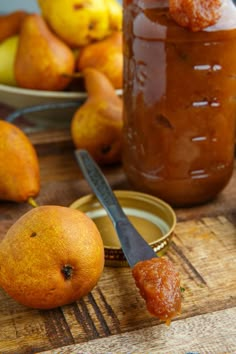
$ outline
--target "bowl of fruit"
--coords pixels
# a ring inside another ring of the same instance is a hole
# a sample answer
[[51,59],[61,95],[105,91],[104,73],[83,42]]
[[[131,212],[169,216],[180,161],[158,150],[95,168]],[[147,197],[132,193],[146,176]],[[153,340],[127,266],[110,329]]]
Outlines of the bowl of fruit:
[[89,4],[85,1],[81,1],[79,6],[72,1],[38,0],[39,13],[30,13],[22,10],[0,15],[0,102],[9,105],[15,110],[21,110],[28,115],[29,119],[49,120],[58,125],[63,119],[70,120],[77,106],[84,102],[88,96],[84,73],[87,68],[94,68],[103,74],[111,83],[118,95],[122,94],[122,73],[123,69],[122,46],[122,8],[118,0],[91,0]]

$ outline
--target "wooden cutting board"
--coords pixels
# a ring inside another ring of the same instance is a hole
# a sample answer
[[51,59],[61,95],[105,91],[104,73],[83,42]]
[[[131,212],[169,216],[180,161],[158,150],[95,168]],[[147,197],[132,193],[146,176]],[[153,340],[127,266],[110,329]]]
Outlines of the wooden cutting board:
[[[175,209],[178,220],[173,241],[167,255],[176,265],[180,272],[184,289],[182,314],[174,320],[169,328],[147,312],[145,305],[136,288],[129,268],[118,268],[106,267],[100,281],[90,294],[76,303],[52,310],[46,311],[30,309],[18,304],[0,289],[0,353],[12,354],[49,352],[53,353],[129,353],[186,353],[194,350],[200,353],[236,353],[236,175],[235,171],[229,184],[217,199],[206,205],[187,209]],[[41,191],[37,201],[39,205],[48,204],[69,205],[76,199],[91,192],[86,182],[82,177],[75,160],[69,132],[53,130],[30,135],[39,155],[42,180]],[[31,207],[26,204],[0,202],[0,238],[4,237],[7,229]],[[130,187],[120,165],[103,169],[113,189],[129,189]]]

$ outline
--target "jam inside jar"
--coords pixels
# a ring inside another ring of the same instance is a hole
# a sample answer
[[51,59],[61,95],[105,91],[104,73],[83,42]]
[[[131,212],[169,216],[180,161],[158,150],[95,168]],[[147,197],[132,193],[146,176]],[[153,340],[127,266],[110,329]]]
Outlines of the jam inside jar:
[[220,18],[216,24],[197,33],[176,24],[169,14],[168,0],[124,0],[124,119],[123,142],[123,164],[126,175],[136,189],[158,196],[174,206],[190,206],[206,202],[215,197],[228,183],[232,175],[234,158],[236,103],[236,8],[232,1],[226,0]]

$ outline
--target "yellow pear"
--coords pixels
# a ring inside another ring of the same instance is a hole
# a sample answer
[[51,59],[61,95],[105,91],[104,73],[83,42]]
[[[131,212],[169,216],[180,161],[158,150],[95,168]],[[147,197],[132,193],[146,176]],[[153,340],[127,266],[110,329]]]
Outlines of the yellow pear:
[[19,86],[24,88],[44,90],[62,90],[68,85],[71,80],[72,79],[68,77],[73,73],[75,64],[75,58],[71,49],[53,34],[40,14],[31,14],[26,17],[23,22],[19,38],[19,43],[15,61],[15,75],[16,81]]
[[88,68],[83,71],[85,82],[85,86],[88,94],[88,98],[84,104],[76,111],[72,119],[71,126],[71,133],[74,144],[77,148],[87,149],[96,161],[100,164],[112,164],[120,161],[121,155],[121,147],[123,120],[122,116],[123,104],[122,99],[116,95],[115,89],[109,80],[104,74],[93,68]]
[[2,42],[0,44],[0,83],[2,84],[14,86],[16,85],[14,69],[15,58],[18,45],[19,37],[18,35],[14,36],[9,37]]
[[30,210],[15,222],[10,228],[0,244],[0,286],[13,298],[20,303],[33,308],[50,309],[76,301],[90,292],[97,283],[102,273],[104,265],[104,248],[101,236],[94,222],[85,214],[75,209],[53,205],[45,205]]
[[120,31],[122,28],[122,16],[123,18],[122,8],[121,4],[116,0],[105,0],[106,5],[108,9],[109,17],[110,30],[113,31]]
[[18,202],[26,202],[30,197],[34,197],[39,193],[40,185],[40,176],[38,158],[35,150],[31,142],[24,132],[16,126],[3,120],[0,120],[0,200],[6,200]]
[[[111,33],[111,25],[110,21],[112,21],[112,27],[118,27],[114,24],[117,20],[116,9],[107,4],[107,0],[80,0],[75,2],[74,0],[37,0],[44,17],[56,34],[72,47],[77,47],[84,46],[96,40],[101,40]],[[120,13],[121,11],[121,5],[120,7]]]

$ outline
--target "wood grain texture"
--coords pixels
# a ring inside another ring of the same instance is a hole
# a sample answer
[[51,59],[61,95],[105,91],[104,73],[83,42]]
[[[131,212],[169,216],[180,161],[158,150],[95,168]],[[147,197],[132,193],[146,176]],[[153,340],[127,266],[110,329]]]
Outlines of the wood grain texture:
[[[235,333],[236,279],[236,218],[235,214],[236,196],[236,170],[230,183],[217,199],[206,205],[187,209],[176,209],[178,221],[172,243],[167,255],[176,265],[180,272],[184,289],[182,314],[172,322],[171,326],[167,327],[147,312],[145,304],[136,288],[129,268],[118,268],[106,267],[98,284],[89,295],[70,305],[48,311],[33,310],[20,305],[10,298],[0,288],[0,354],[12,354],[49,352],[54,353],[162,353],[182,353],[193,352],[215,354],[236,353]],[[64,138],[62,132],[56,132],[45,135],[45,141],[42,133],[34,134],[33,138],[39,156],[41,176],[41,191],[36,199],[39,205],[54,204],[69,206],[75,199],[91,192],[89,186],[83,178],[75,161],[73,147],[68,136]],[[9,227],[31,207],[27,204],[0,202],[0,240],[4,236]],[[130,189],[121,165],[102,168],[113,189]]]
[[[185,354],[189,353],[202,354],[224,354],[235,353],[236,349],[236,308],[220,311],[206,315],[202,315],[175,322],[169,327],[162,325],[129,332],[121,335],[116,335],[106,338],[94,340],[89,342],[66,347],[51,351],[44,352],[44,354],[95,354],[99,353],[140,354],[148,353],[163,354]],[[226,330],[229,326],[230,322],[230,328]]]

